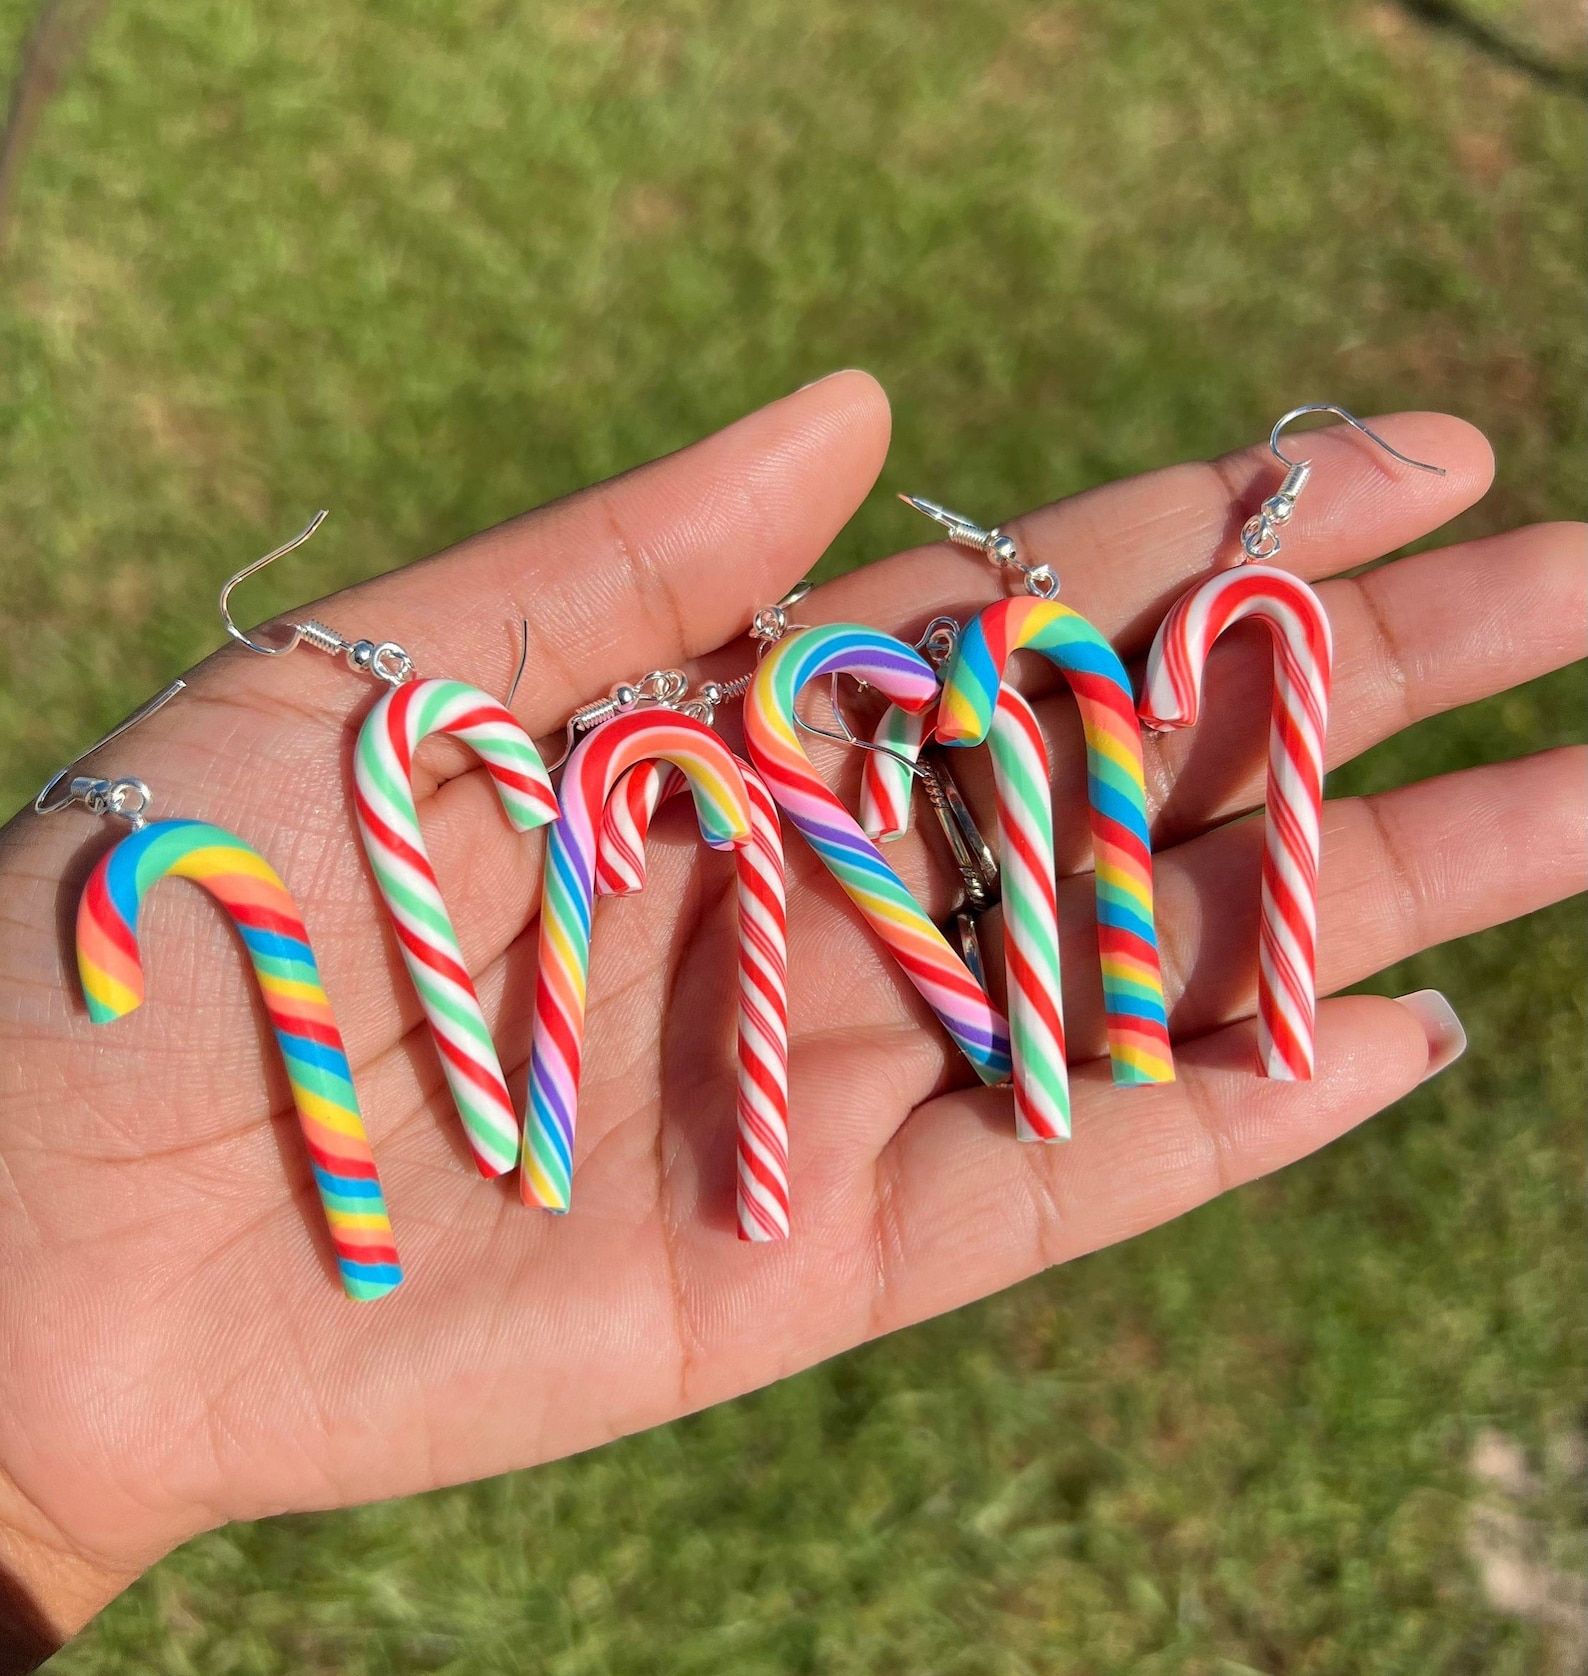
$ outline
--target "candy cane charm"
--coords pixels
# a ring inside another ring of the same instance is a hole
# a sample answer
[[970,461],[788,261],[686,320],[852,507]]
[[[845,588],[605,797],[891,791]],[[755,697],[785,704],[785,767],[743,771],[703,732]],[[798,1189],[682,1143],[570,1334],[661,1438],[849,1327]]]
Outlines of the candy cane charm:
[[[280,657],[304,646],[345,660],[349,668],[384,685],[388,691],[364,719],[355,753],[355,810],[364,847],[432,1036],[477,1167],[487,1179],[505,1173],[518,1159],[519,1128],[496,1052],[426,851],[412,788],[413,753],[430,733],[449,733],[472,747],[485,765],[514,828],[523,833],[556,817],[556,804],[540,754],[509,712],[490,695],[462,682],[415,678],[415,660],[395,641],[351,640],[315,618],[277,622],[265,638],[242,631],[231,615],[230,598],[240,583],[310,539],[327,514],[320,512],[298,536],[235,573],[221,588],[219,603],[223,624],[233,640],[257,656]],[[528,622],[508,701],[528,658]]]
[[[1021,647],[1041,651],[1065,676],[1079,704],[1086,740],[1099,947],[1113,1080],[1123,1084],[1168,1082],[1173,1075],[1153,908],[1152,868],[1146,814],[1140,734],[1128,676],[1108,641],[1078,613],[1050,598],[1012,597],[988,606],[964,631],[947,672],[935,727],[939,742],[949,745],[979,744],[993,729],[1007,662]],[[1001,816],[1007,803],[1011,830],[1051,841],[1051,793],[1030,784],[1029,770],[1021,767],[1011,738],[1008,749],[993,749]],[[1053,867],[1036,843],[1028,859],[1033,870]]]
[[211,824],[190,820],[168,820],[138,826],[99,861],[84,888],[77,919],[77,954],[82,987],[92,1021],[105,1024],[138,1008],[144,993],[137,927],[142,901],[156,882],[171,875],[193,879],[225,906],[248,952],[283,1059],[344,1289],[354,1299],[374,1299],[396,1288],[402,1277],[380,1181],[363,1128],[345,1050],[321,982],[306,930],[291,897],[270,865],[239,838]]
[[811,681],[840,672],[860,676],[905,710],[926,710],[937,695],[937,676],[921,655],[891,636],[858,625],[836,624],[798,630],[768,649],[745,696],[744,723],[749,756],[775,800],[827,866],[985,1082],[1001,1082],[1010,1072],[1008,1027],[978,983],[878,849],[817,774],[797,735],[795,717],[799,693]]
[[519,1126],[492,1039],[427,853],[412,787],[414,755],[422,740],[441,732],[465,742],[483,762],[515,831],[526,832],[554,818],[558,807],[537,749],[513,716],[488,694],[459,682],[427,677],[390,688],[371,710],[360,730],[354,759],[355,805],[358,824],[373,876],[392,920],[401,953],[427,1021],[477,1167],[489,1179],[513,1167],[519,1151]]
[[[789,1231],[788,1142],[788,1025],[785,879],[781,827],[775,805],[755,769],[735,756],[750,799],[751,842],[734,850],[739,924],[738,981],[738,1160],[737,1225],[740,1239],[759,1243],[786,1238]],[[684,775],[671,764],[652,761],[627,771],[612,792],[603,815],[596,871],[597,894],[634,894],[645,884],[645,847],[652,817],[663,802],[688,788]]]
[[1317,940],[1317,900],[1325,739],[1332,667],[1332,638],[1327,616],[1314,590],[1290,573],[1263,564],[1249,564],[1212,575],[1180,599],[1160,626],[1149,656],[1140,714],[1145,725],[1162,731],[1193,726],[1201,710],[1207,660],[1215,640],[1234,623],[1248,619],[1263,622],[1273,635],[1274,687],[1268,746],[1265,841],[1261,886],[1258,1003],[1258,1058],[1262,1076],[1303,1081],[1313,1076]]
[[1194,725],[1201,707],[1206,661],[1215,640],[1232,624],[1247,618],[1266,623],[1273,638],[1275,679],[1269,735],[1265,843],[1260,900],[1258,999],[1259,1074],[1281,1080],[1308,1080],[1313,1075],[1316,995],[1318,870],[1327,719],[1332,670],[1332,638],[1327,616],[1316,594],[1295,576],[1266,563],[1276,557],[1313,470],[1312,460],[1291,458],[1280,445],[1285,429],[1300,417],[1332,413],[1403,465],[1442,477],[1445,468],[1409,457],[1341,406],[1333,403],[1306,403],[1283,414],[1270,430],[1269,450],[1285,477],[1241,530],[1242,567],[1213,574],[1180,599],[1161,625],[1149,656],[1140,716],[1153,729],[1175,729]]
[[739,849],[752,842],[751,797],[733,755],[713,732],[694,718],[664,709],[622,714],[587,733],[568,757],[561,784],[562,815],[551,831],[540,922],[539,967],[520,1193],[526,1203],[557,1211],[569,1208],[573,1144],[582,1055],[593,903],[601,817],[615,784],[628,770],[656,758],[680,768],[689,785],[703,837],[712,847]]

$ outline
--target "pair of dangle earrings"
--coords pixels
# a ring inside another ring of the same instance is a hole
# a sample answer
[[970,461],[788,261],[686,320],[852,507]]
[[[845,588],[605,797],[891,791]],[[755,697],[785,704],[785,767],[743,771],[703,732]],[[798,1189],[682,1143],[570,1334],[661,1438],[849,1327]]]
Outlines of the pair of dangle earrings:
[[1171,1081],[1173,1072],[1155,923],[1140,730],[1129,676],[1110,644],[1091,623],[1056,598],[1060,581],[1051,567],[1025,565],[1013,538],[918,497],[900,497],[944,526],[952,542],[978,550],[1001,568],[1021,575],[1023,592],[990,605],[964,626],[939,618],[936,711],[885,710],[876,727],[865,773],[861,819],[876,839],[894,839],[908,830],[910,789],[927,746],[989,746],[995,791],[1016,1128],[1021,1140],[1061,1140],[1070,1133],[1070,1101],[1061,984],[1050,755],[1032,707],[1009,680],[1009,662],[1023,648],[1038,651],[1061,672],[1078,702],[1085,740],[1099,957],[1113,1081],[1131,1086]]
[[[1311,414],[1333,413],[1407,467],[1442,474],[1443,468],[1408,457],[1341,406],[1311,402],[1289,410],[1272,426],[1268,450],[1286,471],[1280,486],[1242,528],[1240,565],[1213,573],[1182,596],[1162,622],[1149,651],[1137,716],[1154,732],[1190,728],[1200,716],[1209,654],[1224,631],[1244,620],[1264,623],[1272,636],[1274,683],[1268,742],[1257,986],[1257,1069],[1261,1076],[1285,1080],[1310,1080],[1315,1062],[1318,887],[1326,732],[1332,669],[1332,632],[1322,602],[1305,581],[1271,564],[1313,467],[1284,453],[1280,438],[1293,422]],[[1108,644],[1078,620],[1065,626],[1077,659],[1068,670],[1086,726],[1104,988],[1116,1080],[1166,1081],[1171,1072],[1155,939],[1151,932],[1150,850],[1140,799],[1140,740],[1124,717],[1132,688]],[[996,710],[991,734],[1004,866],[1013,873],[1009,912],[1011,1014],[1019,1018],[1023,974],[1050,945],[1044,915],[1051,872],[1051,850],[1022,910],[1020,869],[1041,829],[1041,807],[1023,834],[1021,788],[1044,788],[1034,748],[1018,763],[1007,743],[1001,772]],[[1004,600],[968,628],[946,678],[936,737],[943,743],[967,742],[983,724],[995,674],[1001,676],[1007,651],[1030,630],[1006,622],[1017,602]],[[1050,600],[1057,586],[1049,570],[1024,566],[1012,538],[915,496],[903,499],[944,526],[950,540],[1024,573],[1027,591]],[[907,795],[907,766],[881,753],[867,763],[873,818],[881,826]],[[1134,872],[1123,918],[1106,906],[1105,848],[1120,838]],[[906,758],[924,743],[919,729],[890,712],[879,726],[879,741]],[[1039,929],[1036,947],[1017,957],[1012,944],[1027,924]],[[1129,1042],[1129,1014],[1150,1033],[1146,1043]],[[1010,737],[1027,730],[1011,716],[1003,729]],[[1057,994],[1057,968],[1042,973]],[[1137,1047],[1146,1047],[1147,1061],[1130,1062]],[[1062,1028],[1056,1043],[1062,1076]]]

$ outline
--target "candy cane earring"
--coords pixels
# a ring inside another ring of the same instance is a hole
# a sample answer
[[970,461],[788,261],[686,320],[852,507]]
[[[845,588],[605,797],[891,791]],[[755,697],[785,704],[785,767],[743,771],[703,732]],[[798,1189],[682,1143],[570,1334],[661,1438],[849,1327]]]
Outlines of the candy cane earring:
[[985,1083],[1002,1082],[1010,1073],[1008,1026],[960,955],[955,952],[877,847],[817,773],[799,739],[798,697],[809,683],[841,673],[860,677],[905,711],[924,711],[937,700],[937,675],[917,651],[892,636],[860,625],[840,623],[792,630],[773,607],[754,632],[770,643],[745,696],[744,726],[749,757],[777,803],[846,892]]
[[[979,551],[1000,568],[1021,572],[1025,596],[995,601],[966,626],[947,669],[934,729],[939,742],[954,747],[990,743],[1007,876],[1022,857],[1024,875],[1017,893],[1028,907],[1033,934],[1023,950],[1009,937],[1011,1013],[1025,1016],[1030,1110],[1016,1119],[1022,1139],[1062,1139],[1070,1133],[1067,1056],[1057,987],[1056,884],[1052,847],[1052,799],[1040,737],[1028,706],[1008,703],[1007,667],[1015,651],[1038,650],[1060,670],[1078,701],[1085,735],[1100,968],[1113,1081],[1125,1085],[1171,1082],[1173,1071],[1154,915],[1153,882],[1139,728],[1129,679],[1110,643],[1086,619],[1057,600],[1059,579],[1049,566],[1025,564],[1013,537],[913,496],[904,500],[944,526],[951,542]],[[1018,887],[1005,883],[1006,904]],[[1051,902],[1055,916],[1052,931],[1046,921]],[[1022,917],[1006,909],[1010,926]]]
[[[790,1227],[787,957],[787,916],[782,835],[776,806],[755,768],[734,755],[750,804],[750,841],[734,850],[738,923],[737,1086],[737,1225],[740,1239],[761,1243],[786,1238]],[[662,803],[688,789],[688,778],[671,762],[652,760],[630,769],[615,783],[602,814],[595,873],[597,895],[632,895],[644,887],[646,873],[645,850],[652,820]],[[742,693],[749,678],[724,684],[706,681],[690,699],[681,672],[668,671],[677,678],[673,703],[681,713],[712,728],[717,707]]]
[[573,1148],[581,1074],[595,884],[602,816],[615,787],[627,772],[658,759],[678,769],[687,781],[703,839],[713,848],[738,850],[752,843],[751,798],[734,756],[718,736],[696,718],[661,708],[620,713],[590,729],[569,754],[561,777],[561,817],[551,831],[540,918],[539,961],[520,1190],[525,1203],[560,1212],[570,1207]]
[[387,686],[360,729],[354,757],[355,811],[365,852],[429,1028],[475,1162],[483,1177],[496,1177],[513,1167],[519,1152],[519,1127],[500,1062],[425,846],[412,785],[415,752],[434,733],[455,736],[481,759],[513,828],[524,833],[554,819],[558,806],[536,745],[508,710],[491,695],[460,681],[417,677],[410,654],[395,642],[351,641],[314,619],[282,624],[278,638],[264,642],[242,632],[231,619],[228,599],[238,584],[307,541],[327,515],[322,511],[293,539],[236,573],[220,591],[220,609],[228,634],[253,653],[278,657],[302,645],[345,658],[350,668]]
[[186,687],[179,679],[53,777],[34,800],[34,810],[45,815],[75,806],[124,823],[130,830],[100,859],[85,885],[78,910],[76,940],[80,979],[90,1019],[100,1025],[135,1011],[145,996],[137,925],[144,897],[165,876],[183,876],[203,886],[226,909],[249,955],[283,1059],[343,1286],[353,1299],[374,1299],[396,1288],[402,1276],[381,1184],[360,1116],[350,1068],[303,922],[286,888],[269,864],[238,837],[205,821],[172,819],[148,822],[149,788],[136,778],[107,779],[75,774],[78,765],[162,707]]
[[1208,654],[1225,628],[1246,619],[1264,622],[1273,637],[1274,688],[1269,735],[1264,858],[1261,877],[1258,998],[1258,1063],[1261,1076],[1287,1080],[1309,1080],[1314,1070],[1318,875],[1325,744],[1333,646],[1328,618],[1316,593],[1298,578],[1264,562],[1281,551],[1280,527],[1288,523],[1311,473],[1311,461],[1289,459],[1279,446],[1283,431],[1298,418],[1313,413],[1334,413],[1405,465],[1443,475],[1443,468],[1409,458],[1340,406],[1313,402],[1293,409],[1278,420],[1269,437],[1270,452],[1287,469],[1280,487],[1242,529],[1243,564],[1212,575],[1181,597],[1160,626],[1148,659],[1140,716],[1147,726],[1160,731],[1189,727],[1199,720]]

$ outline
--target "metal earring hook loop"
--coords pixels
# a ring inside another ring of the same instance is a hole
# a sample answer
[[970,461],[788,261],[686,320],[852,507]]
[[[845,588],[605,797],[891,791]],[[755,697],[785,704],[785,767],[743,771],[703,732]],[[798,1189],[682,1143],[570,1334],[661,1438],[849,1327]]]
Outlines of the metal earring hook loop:
[[81,764],[150,717],[186,688],[186,680],[179,678],[143,704],[55,774],[38,793],[31,806],[37,814],[51,814],[79,804],[98,814],[112,814],[128,821],[135,829],[143,824],[151,793],[143,781],[132,778],[112,780],[72,776]]
[[393,688],[407,682],[415,673],[415,661],[402,645],[394,641],[350,640],[316,619],[278,622],[275,626],[282,638],[272,645],[251,638],[235,624],[229,609],[229,598],[239,584],[308,541],[329,514],[322,508],[298,535],[233,574],[221,588],[218,601],[220,613],[227,635],[250,651],[262,656],[277,657],[293,651],[302,642],[330,655],[342,656],[355,672],[369,675]]
[[288,637],[280,644],[270,645],[252,639],[236,625],[229,611],[230,596],[240,584],[280,558],[302,546],[313,536],[328,515],[328,509],[318,510],[304,529],[291,539],[234,573],[221,587],[218,600],[220,614],[228,636],[251,651],[263,656],[279,656],[292,651],[303,637],[304,628],[297,624],[284,625]]
[[1051,600],[1059,595],[1060,581],[1056,571],[1048,564],[1029,565],[1022,559],[1016,540],[998,527],[986,529],[967,517],[926,498],[900,492],[897,498],[942,526],[950,544],[981,553],[991,563],[1002,570],[1016,570],[1022,575],[1025,592],[1038,599]]
[[1292,459],[1279,445],[1284,430],[1299,418],[1315,414],[1333,414],[1364,435],[1398,462],[1416,469],[1443,476],[1446,468],[1408,456],[1355,416],[1336,403],[1304,403],[1283,414],[1270,432],[1269,446],[1272,456],[1288,469],[1279,488],[1261,504],[1258,513],[1248,520],[1241,531],[1241,545],[1245,561],[1259,562],[1274,558],[1283,545],[1278,530],[1292,518],[1297,500],[1311,477],[1313,466],[1310,459]]
[[1443,476],[1447,470],[1438,465],[1415,459],[1399,450],[1369,426],[1338,404],[1324,402],[1303,404],[1292,409],[1280,417],[1271,431],[1269,445],[1274,457],[1289,468],[1309,465],[1311,462],[1291,460],[1279,446],[1283,431],[1300,418],[1315,414],[1333,414],[1366,436],[1397,461],[1414,468]]

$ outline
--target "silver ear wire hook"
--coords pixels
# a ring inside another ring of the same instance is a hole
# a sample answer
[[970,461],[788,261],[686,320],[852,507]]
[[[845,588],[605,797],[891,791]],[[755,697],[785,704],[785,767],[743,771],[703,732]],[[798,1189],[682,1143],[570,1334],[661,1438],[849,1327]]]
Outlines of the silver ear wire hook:
[[1371,440],[1398,462],[1419,470],[1443,476],[1446,468],[1408,456],[1355,416],[1335,403],[1322,402],[1302,404],[1283,414],[1271,429],[1269,444],[1271,455],[1288,469],[1278,490],[1263,502],[1258,512],[1243,525],[1241,543],[1246,561],[1262,561],[1277,555],[1283,545],[1277,529],[1291,519],[1298,497],[1309,481],[1313,467],[1311,460],[1293,460],[1282,449],[1279,442],[1285,429],[1303,416],[1328,413],[1336,416]]
[[984,528],[965,516],[922,497],[901,493],[897,498],[942,526],[950,543],[980,553],[1000,569],[1020,571],[1026,592],[1034,597],[1051,600],[1057,596],[1060,584],[1056,572],[1048,565],[1028,565],[1022,560],[1016,540],[998,527]]
[[135,831],[144,825],[151,795],[148,784],[134,777],[111,779],[74,775],[74,771],[85,761],[147,719],[187,687],[180,677],[129,715],[59,771],[41,789],[31,805],[37,814],[51,814],[79,804],[96,815],[110,815],[126,821]]
[[288,541],[237,571],[221,587],[218,600],[219,611],[228,635],[251,651],[263,656],[279,656],[294,650],[305,632],[301,625],[293,624],[286,625],[288,633],[282,644],[270,645],[253,640],[235,624],[229,609],[230,596],[237,586],[269,565],[305,544],[316,532],[329,514],[327,508],[317,511],[302,531]]
[[515,671],[503,702],[503,707],[509,710],[526,668],[529,646],[528,627],[527,618],[520,617],[520,654]]
[[329,511],[322,508],[296,536],[234,573],[221,587],[218,600],[220,614],[228,636],[252,652],[267,657],[283,656],[304,642],[327,654],[344,656],[351,668],[396,687],[414,675],[414,661],[405,649],[396,642],[349,641],[337,631],[315,619],[280,624],[285,636],[278,644],[269,644],[253,639],[236,625],[229,610],[230,597],[239,584],[306,543],[325,521]]
[[587,703],[572,713],[566,725],[562,748],[554,762],[546,764],[546,771],[551,774],[562,768],[583,736],[618,716],[644,706],[675,709],[682,705],[688,693],[688,679],[680,669],[650,671],[637,681],[615,683],[604,698]]

